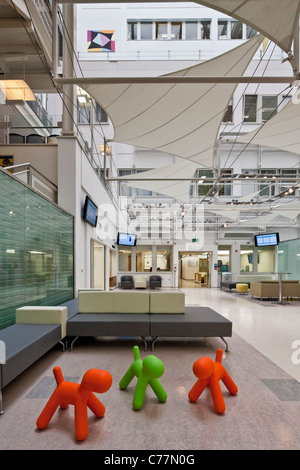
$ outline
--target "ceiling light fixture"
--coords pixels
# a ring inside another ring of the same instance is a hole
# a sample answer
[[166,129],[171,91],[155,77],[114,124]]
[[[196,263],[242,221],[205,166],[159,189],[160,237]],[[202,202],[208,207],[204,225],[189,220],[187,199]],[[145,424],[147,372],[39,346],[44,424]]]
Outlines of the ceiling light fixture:
[[35,101],[36,99],[32,91],[28,85],[24,80],[0,80],[0,89],[5,97],[6,101]]

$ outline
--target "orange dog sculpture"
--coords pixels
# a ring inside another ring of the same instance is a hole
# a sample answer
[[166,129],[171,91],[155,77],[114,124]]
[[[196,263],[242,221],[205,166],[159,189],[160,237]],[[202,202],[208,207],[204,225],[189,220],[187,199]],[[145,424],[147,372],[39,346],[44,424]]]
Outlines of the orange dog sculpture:
[[75,436],[77,440],[84,440],[88,434],[88,421],[87,406],[98,417],[102,417],[105,412],[105,407],[92,392],[103,393],[108,391],[112,383],[112,378],[109,372],[103,370],[93,369],[88,370],[84,375],[80,384],[65,381],[62,373],[60,367],[56,366],[53,370],[54,375],[57,383],[57,387],[54,391],[36,422],[38,428],[43,429],[47,426],[59,405],[62,408],[67,408],[69,404],[74,405],[75,409]]
[[230,393],[234,395],[238,393],[238,388],[229,375],[221,363],[222,359],[222,349],[217,349],[215,362],[211,359],[207,357],[203,357],[197,360],[193,365],[193,372],[198,379],[188,394],[190,401],[195,402],[208,385],[210,388],[215,410],[219,413],[224,413],[226,409],[219,381],[222,380]]

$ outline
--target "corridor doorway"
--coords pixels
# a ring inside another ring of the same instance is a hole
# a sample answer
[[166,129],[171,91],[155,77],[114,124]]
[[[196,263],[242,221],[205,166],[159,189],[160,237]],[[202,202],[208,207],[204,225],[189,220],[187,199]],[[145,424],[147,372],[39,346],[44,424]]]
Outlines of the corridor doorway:
[[184,288],[209,288],[211,285],[211,252],[206,251],[200,252],[179,252],[179,263],[178,261],[179,268],[178,272],[179,278],[179,287]]

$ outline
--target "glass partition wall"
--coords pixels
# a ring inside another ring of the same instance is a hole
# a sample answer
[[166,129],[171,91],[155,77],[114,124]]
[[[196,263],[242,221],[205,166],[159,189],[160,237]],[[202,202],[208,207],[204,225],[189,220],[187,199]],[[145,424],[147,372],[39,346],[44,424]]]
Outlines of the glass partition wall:
[[287,278],[293,280],[300,280],[300,239],[295,239],[284,242],[279,243],[278,250],[278,272],[288,273]]
[[57,305],[73,298],[73,217],[5,173],[0,170],[0,192],[1,196],[0,219],[0,237],[1,241],[0,258],[0,329],[15,323],[15,314],[16,308],[26,305]]

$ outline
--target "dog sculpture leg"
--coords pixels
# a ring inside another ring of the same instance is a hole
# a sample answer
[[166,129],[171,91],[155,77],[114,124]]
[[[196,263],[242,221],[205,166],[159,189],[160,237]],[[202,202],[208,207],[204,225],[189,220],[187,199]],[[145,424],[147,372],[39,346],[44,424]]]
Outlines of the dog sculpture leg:
[[92,392],[89,395],[87,403],[87,405],[93,413],[94,413],[96,417],[100,417],[104,416],[105,412],[105,407]]
[[43,429],[47,426],[56,410],[59,407],[60,403],[56,396],[56,390],[55,390],[45,406],[39,417],[36,422],[37,426],[39,429]]

